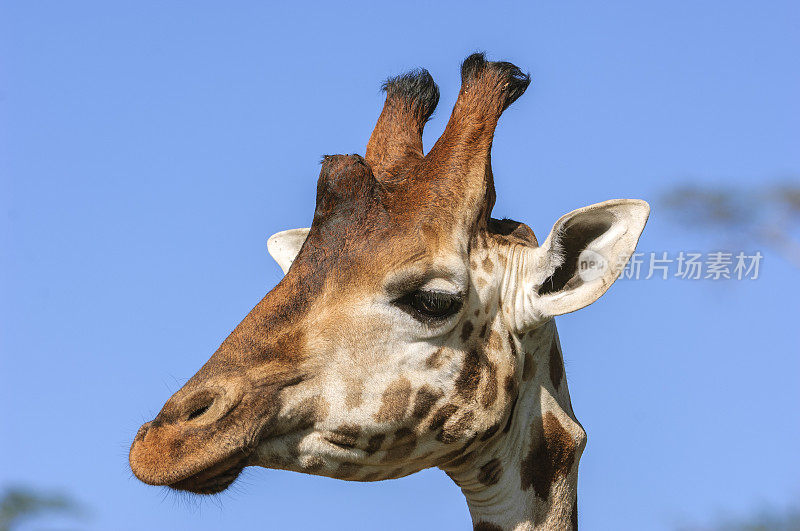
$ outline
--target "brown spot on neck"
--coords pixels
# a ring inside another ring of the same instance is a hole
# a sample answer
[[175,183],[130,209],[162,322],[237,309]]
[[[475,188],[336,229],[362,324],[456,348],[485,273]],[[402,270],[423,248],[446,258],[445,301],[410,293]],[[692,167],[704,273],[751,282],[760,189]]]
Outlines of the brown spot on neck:
[[474,420],[475,416],[474,411],[466,410],[462,416],[453,422],[446,424],[442,430],[437,436],[437,440],[446,444],[450,444],[456,442],[464,437],[466,433],[470,428]]
[[351,448],[356,446],[356,444],[361,433],[361,428],[355,425],[348,424],[341,426],[332,432],[326,437],[328,441],[339,446]]
[[384,441],[387,436],[383,433],[380,433],[373,435],[369,438],[366,446],[365,451],[369,456],[380,450]]
[[432,432],[441,429],[450,417],[458,411],[458,407],[454,404],[446,404],[437,410],[432,417],[430,421],[429,428]]
[[571,520],[572,529],[576,531],[578,530],[578,509],[577,492],[573,501],[573,504],[570,521]]
[[536,372],[536,364],[532,354],[526,352],[524,356],[524,362],[522,375],[523,381],[528,381],[535,376]]
[[458,393],[466,399],[469,400],[474,396],[480,382],[481,362],[481,358],[477,351],[473,350],[469,350],[465,354],[462,370],[455,382],[455,388]]
[[490,273],[493,271],[494,265],[494,264],[489,256],[486,256],[482,262],[482,264],[483,268],[486,273]]
[[433,369],[440,368],[441,366],[444,348],[440,347],[434,352],[426,359],[426,366]]
[[541,423],[533,421],[530,433],[531,445],[527,455],[521,464],[520,474],[521,478],[521,489],[526,490],[533,487],[534,493],[539,499],[544,500],[548,498],[551,487],[558,478],[566,477],[572,468],[578,446],[553,413],[548,411],[541,420]]
[[427,415],[435,404],[443,395],[442,391],[434,389],[427,385],[424,385],[417,393],[414,400],[413,413],[412,413],[415,418],[422,419]]
[[404,415],[409,404],[411,391],[411,383],[407,378],[401,377],[390,384],[383,394],[381,407],[375,416],[375,420],[379,422],[399,421]]
[[314,396],[305,399],[298,404],[293,415],[297,420],[296,430],[301,431],[309,428],[326,417],[329,409],[329,405],[326,399],[321,396]]
[[483,407],[487,409],[493,405],[497,398],[498,390],[498,386],[496,365],[490,361],[486,361],[487,374],[486,383],[481,400]]
[[488,349],[495,352],[498,352],[502,350],[502,339],[500,335],[497,331],[493,330],[489,333],[488,345]]
[[498,483],[503,472],[502,464],[499,459],[495,458],[485,464],[480,468],[476,479],[485,486],[490,486]]
[[560,388],[561,382],[563,378],[564,372],[563,362],[557,339],[553,338],[551,345],[549,360],[549,368],[551,381],[555,390],[558,391]]
[[462,328],[461,335],[461,341],[466,342],[470,337],[472,333],[474,328],[472,322],[468,319],[464,324]]
[[362,404],[363,382],[354,378],[346,378],[345,381],[346,390],[345,399],[345,407],[348,409],[352,409],[356,408]]

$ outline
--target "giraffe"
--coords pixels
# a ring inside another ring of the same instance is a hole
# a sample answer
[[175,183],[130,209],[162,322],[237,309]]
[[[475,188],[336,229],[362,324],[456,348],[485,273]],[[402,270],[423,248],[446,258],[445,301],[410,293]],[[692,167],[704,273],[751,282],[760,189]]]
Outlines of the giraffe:
[[[168,400],[155,418],[138,429],[128,457],[134,476],[146,483],[201,494],[219,493],[232,484],[246,465],[282,469],[355,481],[396,479],[433,466],[444,470],[465,494],[475,530],[577,528],[577,475],[586,436],[572,409],[554,317],[590,305],[608,289],[633,251],[647,219],[650,207],[642,200],[616,199],[581,208],[561,217],[541,246],[528,225],[490,217],[495,198],[490,152],[498,118],[527,88],[531,78],[509,62],[489,62],[483,54],[472,54],[461,65],[461,89],[444,132],[427,154],[423,154],[422,131],[438,102],[440,90],[424,68],[390,79],[384,85],[385,103],[364,155],[336,155],[323,157],[311,227],[280,232],[269,239],[267,247],[285,274],[282,279],[247,315],[196,374]],[[587,253],[601,264],[587,272]]]

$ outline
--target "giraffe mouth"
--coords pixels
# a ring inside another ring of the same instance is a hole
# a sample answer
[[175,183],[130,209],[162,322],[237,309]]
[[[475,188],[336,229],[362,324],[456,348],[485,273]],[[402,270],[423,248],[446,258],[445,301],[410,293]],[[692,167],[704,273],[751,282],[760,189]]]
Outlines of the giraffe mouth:
[[216,494],[225,490],[236,480],[246,466],[249,454],[238,453],[233,456],[198,472],[188,477],[168,485],[172,489],[205,495]]

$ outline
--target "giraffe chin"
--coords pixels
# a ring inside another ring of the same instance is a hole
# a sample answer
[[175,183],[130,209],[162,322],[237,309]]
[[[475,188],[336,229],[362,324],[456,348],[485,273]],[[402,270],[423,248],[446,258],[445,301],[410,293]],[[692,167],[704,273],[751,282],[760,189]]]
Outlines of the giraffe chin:
[[169,488],[201,495],[210,495],[219,493],[227,489],[238,477],[246,466],[248,457],[247,455],[236,455],[179,481],[168,485]]

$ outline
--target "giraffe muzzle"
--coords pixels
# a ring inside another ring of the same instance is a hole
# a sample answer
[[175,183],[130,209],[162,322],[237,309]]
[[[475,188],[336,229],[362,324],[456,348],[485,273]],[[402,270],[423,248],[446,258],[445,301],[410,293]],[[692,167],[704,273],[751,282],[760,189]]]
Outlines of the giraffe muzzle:
[[240,474],[261,437],[264,425],[268,424],[273,415],[275,394],[271,392],[245,394],[239,385],[191,385],[175,393],[153,421],[144,424],[139,430],[132,444],[129,457],[131,469],[136,477],[147,484],[163,486],[199,494],[213,494],[226,489]]

